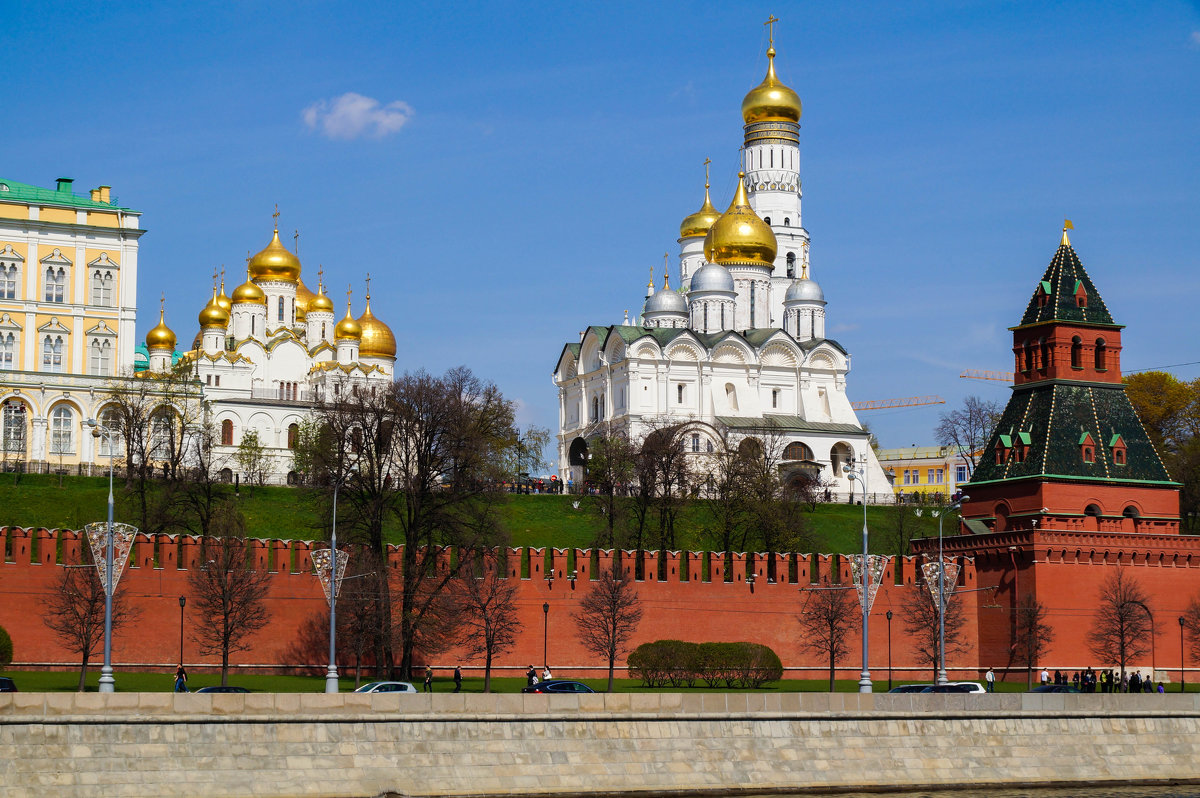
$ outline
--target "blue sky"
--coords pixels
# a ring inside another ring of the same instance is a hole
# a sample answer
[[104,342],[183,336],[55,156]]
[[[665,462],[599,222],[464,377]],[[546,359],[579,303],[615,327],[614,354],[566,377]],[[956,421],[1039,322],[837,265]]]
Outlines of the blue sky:
[[[165,291],[169,324],[190,341],[215,268],[224,264],[236,286],[247,255],[268,243],[275,202],[284,234],[298,229],[307,284],[314,287],[319,263],[339,304],[352,281],[358,313],[365,273],[372,273],[372,307],[397,333],[400,370],[468,365],[520,402],[520,421],[556,427],[556,393],[549,376],[562,346],[588,324],[614,323],[640,307],[648,270],[677,249],[678,223],[702,200],[703,160],[712,157],[714,204],[726,207],[736,180],[741,98],[763,78],[766,16],[777,15],[778,71],[804,102],[801,137],[804,222],[812,237],[812,273],[827,294],[829,333],[853,352],[852,400],[938,394],[954,404],[971,392],[1004,401],[1003,384],[958,379],[962,369],[1010,369],[1010,333],[1057,245],[1063,217],[1075,221],[1072,242],[1124,332],[1124,366],[1133,369],[1200,361],[1195,308],[1200,286],[1200,9],[1196,3],[593,3],[431,3],[30,4],[4,1],[6,76],[1,83],[0,177],[49,187],[58,176],[74,177],[77,190],[109,183],[121,203],[143,211],[139,334],[156,322],[150,309]],[[930,443],[939,406],[863,413],[886,447]],[[1182,379],[1200,376],[1194,364],[1173,369]]]

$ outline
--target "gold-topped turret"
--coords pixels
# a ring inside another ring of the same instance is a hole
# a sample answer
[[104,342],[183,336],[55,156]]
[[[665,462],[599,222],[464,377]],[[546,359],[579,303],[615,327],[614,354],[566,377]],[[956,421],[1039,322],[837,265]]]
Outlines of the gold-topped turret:
[[360,357],[379,357],[392,358],[396,356],[397,347],[394,334],[386,324],[372,315],[370,304],[369,281],[369,275],[367,279],[366,305],[364,313],[358,319],[361,329]]
[[230,319],[230,312],[220,305],[216,287],[214,287],[212,299],[207,303],[200,313],[198,319],[201,328],[215,327],[224,328],[228,326]]
[[318,288],[318,292],[308,303],[307,311],[312,312],[324,312],[333,313],[335,309],[333,303],[323,292],[323,268],[318,273],[319,277]]
[[351,311],[351,291],[348,286],[347,295],[347,305],[346,316],[335,326],[335,340],[340,339],[350,339],[361,340],[362,336],[362,327],[354,318]]
[[230,297],[225,292],[225,271],[223,265],[220,274],[220,287],[219,292],[215,298],[219,306],[228,313],[231,311],[232,302]]
[[680,238],[705,236],[720,214],[711,203],[709,188],[710,189],[708,169],[711,160],[706,158],[705,163],[706,173],[704,201],[700,209],[686,217],[680,225]]
[[761,84],[750,91],[745,97],[742,104],[742,115],[746,125],[767,121],[784,121],[798,124],[802,114],[802,105],[798,94],[779,80],[775,72],[774,59],[776,54],[773,44],[773,23],[779,21],[772,16],[765,24],[771,26],[770,43],[767,51],[768,61],[767,73]]
[[266,305],[266,298],[265,294],[260,287],[253,282],[248,267],[247,282],[241,285],[234,291],[231,301],[232,304],[253,304]]
[[250,278],[254,280],[272,280],[290,282],[299,282],[301,267],[298,257],[283,246],[280,240],[277,226],[278,210],[276,205],[276,224],[271,242],[249,261]]
[[1064,222],[1062,236],[1060,242],[1060,246],[1072,246],[1067,233],[1068,229],[1073,229],[1073,225],[1070,219],[1065,219]]
[[147,333],[146,340],[147,349],[152,351],[158,349],[173,350],[177,341],[175,333],[165,325],[165,296],[160,302],[160,318],[158,324]]
[[737,263],[773,266],[777,251],[777,241],[770,227],[754,212],[749,203],[745,187],[745,173],[739,173],[738,187],[729,208],[714,223],[707,234],[704,245],[705,258],[711,263],[722,264],[733,264]]

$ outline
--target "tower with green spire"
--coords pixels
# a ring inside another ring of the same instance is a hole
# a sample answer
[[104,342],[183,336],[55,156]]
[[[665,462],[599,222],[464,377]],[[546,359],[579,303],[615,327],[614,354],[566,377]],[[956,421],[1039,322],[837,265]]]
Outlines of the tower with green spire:
[[1019,325],[1013,327],[1014,382],[1010,399],[970,481],[963,489],[969,497],[962,514],[970,532],[1049,529],[1077,532],[1179,533],[1179,484],[1172,481],[1125,392],[1121,376],[1121,332],[1066,235],[1067,222],[1057,251],[1037,284]]

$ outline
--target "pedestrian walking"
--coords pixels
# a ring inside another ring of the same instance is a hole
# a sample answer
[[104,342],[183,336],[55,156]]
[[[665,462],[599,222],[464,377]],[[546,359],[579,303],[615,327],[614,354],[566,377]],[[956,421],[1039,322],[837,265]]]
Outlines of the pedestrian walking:
[[988,693],[994,692],[995,676],[993,669],[989,667],[985,675],[986,689]]
[[427,666],[426,668],[424,680],[424,692],[432,692],[433,671],[431,666]]
[[177,669],[175,677],[175,684],[174,691],[177,693],[184,693],[189,692],[187,685],[188,676],[186,671],[182,664]]
[[532,686],[537,683],[537,678],[536,671],[532,663],[528,668],[526,674],[527,682],[527,686]]
[[551,671],[547,664],[544,668],[542,675],[542,680],[547,681],[553,678]]
[[453,692],[457,693],[460,692],[462,684],[462,674],[460,666],[456,665],[453,678],[455,684],[455,688]]

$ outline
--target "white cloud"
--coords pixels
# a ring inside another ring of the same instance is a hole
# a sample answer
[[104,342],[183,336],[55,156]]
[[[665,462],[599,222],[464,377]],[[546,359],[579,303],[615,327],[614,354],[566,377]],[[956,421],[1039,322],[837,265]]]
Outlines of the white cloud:
[[398,132],[414,115],[413,108],[403,101],[396,101],[383,105],[377,100],[351,91],[330,100],[321,100],[304,109],[301,116],[307,127],[330,139],[350,140],[362,137],[381,138]]

